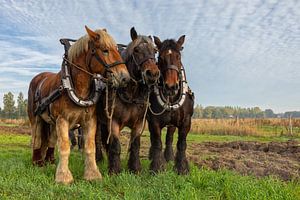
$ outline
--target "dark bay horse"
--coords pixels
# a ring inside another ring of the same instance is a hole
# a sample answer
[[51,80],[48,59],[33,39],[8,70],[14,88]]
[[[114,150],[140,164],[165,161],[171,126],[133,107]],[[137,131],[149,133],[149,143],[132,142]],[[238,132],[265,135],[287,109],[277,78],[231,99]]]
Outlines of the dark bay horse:
[[[154,36],[154,40],[159,50],[158,60],[158,64],[161,74],[160,83],[154,87],[154,92],[151,93],[149,111],[147,117],[150,134],[151,144],[149,155],[151,160],[150,171],[157,172],[163,168],[163,162],[161,134],[162,128],[168,126],[169,131],[174,132],[176,126],[178,129],[178,133],[177,150],[175,158],[175,170],[180,174],[185,174],[189,172],[188,162],[186,156],[186,138],[191,126],[191,118],[193,113],[194,97],[186,82],[185,72],[181,60],[181,54],[182,46],[184,42],[185,36],[181,36],[178,41],[172,40],[166,40],[161,42],[159,38]],[[167,154],[172,152],[166,152]]]
[[[132,79],[126,88],[117,89],[114,109],[110,125],[109,121],[103,111],[105,108],[105,100],[100,101],[97,109],[100,111],[98,115],[99,119],[97,134],[101,134],[102,141],[108,153],[109,169],[109,173],[118,173],[121,171],[120,160],[121,147],[119,142],[120,132],[125,126],[131,128],[131,135],[129,151],[128,169],[132,172],[136,173],[141,170],[140,157],[139,159],[140,139],[141,133],[143,132],[146,119],[146,114],[148,106],[148,100],[151,86],[156,83],[160,75],[160,72],[156,64],[155,55],[156,49],[151,37],[138,35],[133,27],[130,32],[132,41],[127,47],[122,54],[129,72]],[[97,149],[97,158],[101,160],[102,153],[99,147]],[[111,136],[109,139],[109,143],[107,146],[107,138],[109,137],[110,127],[111,129]],[[99,137],[95,136],[99,140],[95,143],[100,145]]]
[[99,87],[101,75],[106,79],[108,84],[112,84],[115,87],[123,86],[128,82],[130,77],[126,67],[119,53],[115,42],[105,29],[93,31],[86,27],[87,34],[79,39],[73,44],[65,55],[61,71],[57,73],[44,72],[34,77],[30,84],[28,94],[28,113],[32,129],[32,143],[33,153],[32,160],[33,164],[42,165],[46,161],[54,162],[54,148],[58,138],[59,161],[56,172],[55,181],[59,183],[67,184],[73,182],[73,177],[68,166],[70,151],[70,144],[68,135],[68,131],[79,123],[83,129],[85,141],[84,147],[85,157],[85,163],[84,178],[87,180],[96,180],[101,179],[101,174],[98,169],[95,160],[95,153],[96,115],[96,101],[98,100],[100,91]]

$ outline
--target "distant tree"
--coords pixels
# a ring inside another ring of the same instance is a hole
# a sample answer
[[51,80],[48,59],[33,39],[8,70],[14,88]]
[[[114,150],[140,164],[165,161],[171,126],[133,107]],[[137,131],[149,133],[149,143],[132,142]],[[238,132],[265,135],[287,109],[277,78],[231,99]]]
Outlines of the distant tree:
[[220,107],[215,107],[212,111],[212,116],[210,117],[217,119],[219,119],[224,117],[224,113],[222,113],[222,111]]
[[25,117],[27,112],[26,113],[26,109],[27,105],[26,104],[27,100],[24,100],[24,96],[22,92],[20,92],[17,99],[17,104],[18,102],[17,109],[17,115],[20,119],[21,118]]
[[273,118],[277,116],[273,111],[272,109],[266,109],[264,112],[264,117],[267,118]]
[[214,109],[216,109],[212,106],[207,106],[209,107],[205,107],[205,109],[203,111],[203,118],[208,118],[208,119],[212,118],[212,114]]
[[4,94],[3,101],[4,106],[3,110],[5,117],[9,118],[13,118],[16,116],[14,116],[16,108],[15,107],[14,95],[10,92],[6,93],[8,94]]
[[194,111],[193,118],[197,118],[196,119],[204,117],[203,116],[203,107],[202,106],[197,104],[195,108],[194,107]]
[[300,111],[291,111],[289,112],[285,112],[283,116],[285,117],[283,118],[289,118],[291,115],[293,119],[294,118],[300,118]]

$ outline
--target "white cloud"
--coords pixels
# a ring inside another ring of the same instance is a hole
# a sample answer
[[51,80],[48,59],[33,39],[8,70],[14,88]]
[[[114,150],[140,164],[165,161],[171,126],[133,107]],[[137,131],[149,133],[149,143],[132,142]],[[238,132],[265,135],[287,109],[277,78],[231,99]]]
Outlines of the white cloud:
[[[99,1],[95,0],[87,1],[40,1],[29,0],[25,1],[2,1],[0,9],[1,16],[0,23],[0,32],[0,68],[1,72],[15,73],[21,76],[29,77],[38,72],[50,70],[54,71],[59,70],[63,49],[57,39],[64,37],[77,38],[84,34],[84,24],[94,28],[105,27],[120,43],[129,43],[129,30],[134,25],[139,33],[157,35],[162,39],[171,38],[177,38],[183,34],[187,35],[185,45],[183,60],[187,70],[189,81],[196,93],[198,103],[209,104],[213,102],[220,105],[224,102],[240,104],[251,101],[263,104],[269,98],[275,97],[271,91],[277,82],[282,82],[277,90],[282,91],[282,97],[277,97],[275,101],[270,101],[270,107],[281,107],[289,99],[300,98],[300,95],[291,95],[285,91],[286,86],[299,91],[300,78],[300,5],[299,1],[262,1],[258,0],[248,1],[239,0],[235,1],[162,1],[158,0],[146,1]],[[299,104],[289,103],[296,109]],[[230,96],[240,96],[233,101]],[[227,91],[227,95],[222,94],[222,90]],[[266,92],[261,93],[260,87]],[[248,91],[251,95],[245,96]]]

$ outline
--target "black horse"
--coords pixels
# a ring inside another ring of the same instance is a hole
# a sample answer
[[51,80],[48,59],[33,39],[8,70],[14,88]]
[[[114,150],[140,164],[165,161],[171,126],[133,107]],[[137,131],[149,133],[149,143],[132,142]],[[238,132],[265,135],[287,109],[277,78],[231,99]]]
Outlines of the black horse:
[[[185,72],[181,60],[181,54],[182,46],[184,42],[185,36],[181,36],[177,41],[169,39],[161,42],[159,38],[154,36],[154,40],[159,50],[158,60],[158,64],[161,74],[161,79],[159,84],[154,88],[154,92],[150,96],[150,105],[147,119],[150,133],[151,143],[149,158],[151,159],[150,170],[154,172],[157,172],[163,168],[163,162],[161,132],[162,128],[169,126],[169,132],[173,134],[176,126],[178,129],[178,135],[177,150],[175,158],[175,170],[180,174],[187,174],[189,170],[188,162],[186,156],[186,146],[187,148],[186,138],[191,126],[191,118],[193,114],[194,96],[187,84],[185,76]],[[166,150],[165,154],[172,154],[172,145],[169,145],[169,149]]]
[[[158,80],[160,76],[160,72],[156,63],[155,56],[156,48],[151,37],[148,36],[138,35],[133,27],[130,32],[132,41],[127,46],[122,53],[121,53],[131,77],[131,79],[126,88],[117,89],[115,98],[104,99],[98,103],[98,121],[96,137],[96,157],[98,161],[102,159],[101,142],[108,153],[109,169],[109,173],[119,173],[121,169],[120,162],[120,158],[121,148],[119,139],[120,137],[120,131],[126,126],[131,128],[131,136],[129,148],[129,153],[128,168],[131,172],[138,173],[141,169],[139,152],[140,148],[140,136],[144,129],[146,113],[147,113],[149,95],[152,87]],[[103,112],[106,108],[107,103],[112,104],[113,111],[110,111],[110,120],[107,113]]]

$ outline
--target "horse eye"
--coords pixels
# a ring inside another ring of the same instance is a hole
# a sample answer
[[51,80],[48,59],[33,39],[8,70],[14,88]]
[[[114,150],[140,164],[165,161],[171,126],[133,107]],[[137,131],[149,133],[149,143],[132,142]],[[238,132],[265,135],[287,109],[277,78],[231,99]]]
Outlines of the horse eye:
[[138,53],[139,51],[139,49],[138,48],[134,48],[134,52]]
[[107,56],[109,53],[109,51],[107,50],[103,50],[103,54]]

